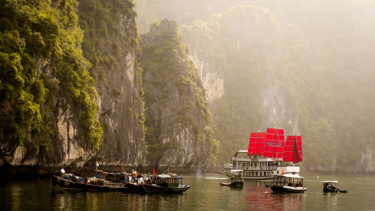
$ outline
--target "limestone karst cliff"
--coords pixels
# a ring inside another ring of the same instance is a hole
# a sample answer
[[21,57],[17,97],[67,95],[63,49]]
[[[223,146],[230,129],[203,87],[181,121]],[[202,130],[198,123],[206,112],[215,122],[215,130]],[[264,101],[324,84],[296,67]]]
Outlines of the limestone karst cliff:
[[146,165],[146,152],[144,136],[144,110],[143,95],[141,79],[141,73],[137,63],[136,52],[138,45],[138,37],[135,20],[134,4],[129,0],[119,1],[115,2],[109,1],[96,1],[80,0],[79,12],[80,16],[80,24],[85,33],[85,38],[83,41],[83,53],[93,65],[91,70],[96,79],[96,86],[98,93],[98,113],[101,125],[104,131],[103,136],[103,143],[99,152],[95,155],[94,159],[99,161],[105,165],[120,165],[133,166]]
[[78,17],[75,11],[78,5],[76,1],[2,1],[0,5],[2,17],[0,29],[1,33],[1,87],[0,111],[1,109],[0,151],[1,165],[21,166],[49,166],[60,165],[68,159],[67,148],[76,152],[75,158],[79,159],[91,157],[100,146],[102,142],[102,132],[97,113],[97,93],[94,80],[89,72],[90,64],[82,55],[81,45],[83,36],[78,24]]
[[217,152],[218,147],[218,143],[213,137],[212,131],[210,127],[211,117],[205,98],[205,91],[201,81],[197,74],[197,70],[195,66],[188,56],[188,48],[183,44],[175,22],[167,20],[162,20],[161,22],[153,23],[148,33],[141,36],[141,50],[140,62],[143,69],[143,81],[145,93],[146,111],[146,125],[147,129],[146,138],[146,144],[148,148],[148,158],[152,163],[161,167],[175,167],[195,169],[205,169],[210,166]]
[[[1,103],[0,166],[21,166],[58,167],[64,166],[79,167],[98,161],[107,166],[116,165],[138,166],[147,164],[144,137],[144,106],[140,72],[136,60],[136,49],[138,45],[138,38],[132,1],[71,1],[51,1],[26,2],[20,1],[3,1],[0,6],[3,14],[1,28],[1,50],[2,70],[6,71],[1,78],[1,84],[8,89],[1,89]],[[15,77],[21,83],[15,83],[10,77]],[[20,46],[15,48],[14,43]]]

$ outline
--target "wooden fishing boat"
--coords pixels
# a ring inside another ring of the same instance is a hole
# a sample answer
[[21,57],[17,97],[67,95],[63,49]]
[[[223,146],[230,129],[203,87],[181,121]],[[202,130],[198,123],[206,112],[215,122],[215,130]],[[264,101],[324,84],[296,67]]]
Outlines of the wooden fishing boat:
[[337,193],[339,192],[346,193],[349,191],[340,188],[338,184],[338,181],[323,181],[323,191],[326,192],[330,192]]
[[191,187],[187,185],[183,185],[182,182],[183,178],[177,176],[173,174],[162,174],[164,175],[150,176],[150,180],[148,184],[146,184],[142,185],[146,193],[156,193],[175,194],[182,193],[186,191]]
[[127,187],[124,184],[120,183],[114,183],[106,181],[102,179],[96,178],[91,178],[91,180],[90,180],[86,178],[84,182],[80,177],[71,174],[67,174],[64,176],[59,176],[53,175],[52,180],[52,185],[55,186],[57,185],[64,189],[69,188],[73,188],[85,190],[107,191],[118,191],[127,192],[129,191]]

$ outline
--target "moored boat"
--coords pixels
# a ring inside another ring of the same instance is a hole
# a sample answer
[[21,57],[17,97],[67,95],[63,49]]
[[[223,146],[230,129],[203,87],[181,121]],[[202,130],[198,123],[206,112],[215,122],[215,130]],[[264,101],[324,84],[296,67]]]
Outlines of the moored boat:
[[89,179],[85,178],[85,181],[82,181],[82,178],[76,176],[71,174],[66,174],[66,176],[61,176],[53,175],[52,180],[52,184],[53,186],[57,185],[61,187],[62,188],[76,188],[84,190],[108,191],[124,191],[122,192],[128,191],[128,189],[124,184],[120,183],[113,183],[102,179],[94,178]]
[[[274,193],[303,193],[308,189],[304,187],[303,186],[303,177],[300,176],[296,174],[286,174],[282,175],[279,175],[274,178],[271,186],[270,187],[271,188]],[[266,185],[266,188],[270,186]]]
[[186,191],[191,187],[187,185],[183,185],[182,182],[183,178],[177,176],[173,174],[162,174],[164,175],[150,176],[150,181],[146,184],[142,185],[146,193],[165,193],[167,194],[182,193]]
[[326,192],[332,192],[336,193],[340,192],[347,193],[347,190],[345,190],[341,189],[339,185],[338,186],[338,181],[323,181],[323,191]]

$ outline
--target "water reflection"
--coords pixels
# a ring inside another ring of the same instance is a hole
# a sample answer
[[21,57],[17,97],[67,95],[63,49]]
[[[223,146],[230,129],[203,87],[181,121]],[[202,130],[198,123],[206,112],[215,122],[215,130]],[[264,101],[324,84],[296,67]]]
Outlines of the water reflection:
[[3,210],[150,210],[154,211],[161,210],[234,210],[375,210],[375,200],[373,200],[373,193],[375,189],[375,177],[370,177],[366,180],[360,177],[336,177],[344,186],[350,192],[346,193],[323,193],[322,186],[322,179],[310,176],[305,176],[305,184],[308,190],[305,194],[273,194],[271,190],[265,187],[265,182],[246,181],[244,187],[239,189],[222,186],[219,183],[227,179],[224,177],[199,177],[195,176],[184,176],[184,183],[190,185],[192,189],[181,195],[142,195],[129,193],[115,192],[87,192],[79,190],[60,190],[52,188],[50,179],[10,180],[0,183],[0,209]]
[[71,209],[73,207],[79,209],[95,209],[99,208],[106,210],[113,210],[117,209],[124,210],[167,210],[172,208],[175,209],[180,209],[182,205],[182,201],[183,195],[143,195],[130,193],[116,192],[79,192],[75,190],[65,190],[61,191],[54,191],[51,195],[52,208],[57,208],[63,210]]
[[302,210],[303,204],[303,199],[305,196],[305,194],[274,194],[271,189],[265,187],[265,183],[261,182],[252,181],[248,181],[246,184],[246,190],[247,206],[248,210]]
[[338,199],[338,195],[341,193],[323,193],[323,201],[328,202],[326,206],[328,206],[330,210],[335,210],[337,209]]

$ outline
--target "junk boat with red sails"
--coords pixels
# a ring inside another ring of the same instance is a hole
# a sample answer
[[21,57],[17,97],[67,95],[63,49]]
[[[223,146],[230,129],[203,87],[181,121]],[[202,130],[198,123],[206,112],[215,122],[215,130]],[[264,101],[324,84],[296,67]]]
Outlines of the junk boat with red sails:
[[294,175],[298,175],[300,171],[300,167],[296,164],[302,160],[302,141],[301,136],[287,136],[286,144],[284,141],[284,129],[267,128],[267,132],[251,132],[249,143],[248,150],[241,150],[237,151],[232,159],[232,163],[224,165],[228,177],[233,169],[234,170],[239,169],[243,171],[242,177],[246,180],[271,180],[278,176],[289,173]]

